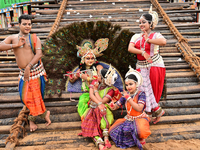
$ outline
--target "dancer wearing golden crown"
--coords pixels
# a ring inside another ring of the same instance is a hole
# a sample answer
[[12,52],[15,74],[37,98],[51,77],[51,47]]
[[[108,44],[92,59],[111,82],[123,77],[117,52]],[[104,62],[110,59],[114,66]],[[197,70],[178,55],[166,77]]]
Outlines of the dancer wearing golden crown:
[[156,118],[153,120],[155,125],[158,121],[159,121],[161,116],[165,113],[162,109],[158,104],[162,94],[164,84],[165,72],[165,68],[164,63],[162,58],[159,54],[159,46],[163,46],[166,44],[166,40],[161,34],[156,32],[152,32],[152,31],[156,26],[158,22],[158,15],[156,12],[152,12],[152,5],[148,14],[144,14],[140,17],[139,24],[140,30],[141,28],[142,33],[138,34],[135,34],[132,38],[129,44],[128,51],[132,53],[137,54],[137,58],[138,60],[136,65],[136,69],[142,74],[144,81],[140,89],[139,90],[145,91],[146,97],[146,112],[152,117],[151,113],[155,111]]
[[98,78],[97,80],[93,80],[91,84],[90,83],[89,92],[90,98],[89,107],[85,112],[82,118],[82,126],[81,124],[82,132],[78,135],[81,135],[85,137],[91,137],[99,148],[100,150],[104,150],[111,147],[108,136],[108,130],[111,124],[113,123],[114,119],[113,115],[109,107],[106,103],[109,103],[113,98],[115,94],[113,85],[117,79],[117,75],[114,69],[112,69],[111,65],[109,69],[101,69],[98,73]]
[[78,51],[77,53],[78,57],[81,57],[81,61],[78,70],[76,70],[76,74],[70,74],[69,79],[70,82],[73,83],[78,79],[81,78],[82,84],[81,88],[85,93],[83,94],[79,97],[78,112],[81,117],[82,117],[83,114],[88,107],[88,102],[90,98],[89,95],[89,86],[92,81],[92,80],[97,79],[97,72],[104,68],[100,65],[96,59],[96,57],[98,57],[102,55],[101,52],[106,50],[106,49],[108,45],[108,38],[104,38],[106,39],[100,39],[95,42],[95,44],[94,45],[92,40],[83,40],[81,44],[81,46],[76,46]]
[[142,149],[142,145],[146,144],[145,143],[145,139],[151,134],[149,127],[149,123],[150,119],[146,113],[144,112],[146,104],[146,97],[144,92],[143,91],[139,91],[138,88],[142,85],[143,79],[140,73],[132,68],[128,67],[130,68],[128,72],[126,73],[125,78],[125,85],[128,92],[124,91],[124,95],[121,97],[119,101],[114,104],[112,103],[109,104],[111,108],[111,109],[115,110],[125,105],[127,111],[127,115],[123,118],[118,120],[113,124],[109,130],[110,136],[115,143],[117,147],[124,148],[128,148],[133,146],[137,146],[140,149]]

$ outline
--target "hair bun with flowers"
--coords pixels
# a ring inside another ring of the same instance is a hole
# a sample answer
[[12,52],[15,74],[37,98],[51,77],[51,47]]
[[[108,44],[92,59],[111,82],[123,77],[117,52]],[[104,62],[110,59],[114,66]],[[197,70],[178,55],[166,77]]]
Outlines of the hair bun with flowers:
[[152,20],[153,26],[152,24],[152,29],[154,29],[158,23],[158,18],[159,20],[158,15],[156,11],[152,11],[152,3],[149,10],[149,14],[153,15],[152,16]]
[[141,86],[143,82],[143,78],[141,74],[141,73],[136,70],[134,70],[129,64],[129,71],[126,73],[125,78],[126,78],[130,75],[134,75],[137,79],[138,86]]

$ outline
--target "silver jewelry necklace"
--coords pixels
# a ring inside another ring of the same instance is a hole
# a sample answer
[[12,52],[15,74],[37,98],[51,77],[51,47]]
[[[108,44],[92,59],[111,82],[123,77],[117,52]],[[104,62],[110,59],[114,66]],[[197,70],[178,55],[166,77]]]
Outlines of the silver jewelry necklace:
[[[141,35],[140,44],[140,49],[143,51],[145,51],[145,46],[147,41],[144,42],[144,47],[142,47],[142,41],[143,37]],[[148,35],[148,38],[151,34],[152,32],[153,34],[152,30]]]

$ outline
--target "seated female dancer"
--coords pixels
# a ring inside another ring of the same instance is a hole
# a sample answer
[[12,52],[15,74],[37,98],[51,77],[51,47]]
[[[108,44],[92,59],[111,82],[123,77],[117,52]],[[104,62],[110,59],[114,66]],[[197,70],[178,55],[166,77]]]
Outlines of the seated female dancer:
[[[95,47],[94,46],[93,42],[90,40],[84,40],[81,45],[82,46],[77,46],[78,52],[78,56],[81,57],[81,61],[79,67],[79,69],[75,72],[77,72],[74,76],[72,73],[69,79],[70,82],[73,83],[78,79],[81,78],[82,80],[82,84],[81,89],[82,87],[82,91],[86,92],[79,97],[78,110],[79,115],[82,117],[83,114],[88,107],[89,95],[88,90],[89,92],[89,86],[92,81],[92,80],[97,79],[97,72],[104,68],[97,62],[96,57],[98,57],[102,55],[101,52],[107,49],[108,43],[109,40],[106,38],[104,39],[100,39],[95,42],[95,45],[97,45],[101,44],[102,48],[97,46],[100,51],[96,51],[95,49],[91,49]],[[79,71],[83,71],[85,72],[81,72]],[[103,42],[104,44],[104,45],[102,44]],[[90,70],[89,69],[91,70],[89,71],[86,70]]]
[[109,132],[110,136],[115,143],[117,147],[124,148],[128,148],[133,146],[137,146],[140,149],[142,149],[142,145],[145,144],[145,140],[151,133],[149,127],[149,123],[150,119],[146,113],[144,111],[146,103],[146,99],[145,94],[144,92],[138,90],[138,88],[142,83],[142,79],[143,81],[141,74],[137,71],[130,67],[130,69],[127,73],[125,77],[125,85],[128,92],[124,91],[124,95],[121,97],[119,101],[114,104],[112,101],[109,105],[113,111],[117,109],[123,105],[125,105],[127,111],[127,115],[122,119],[119,119],[110,127]]
[[[114,96],[114,90],[112,86],[115,82],[118,75],[114,72],[116,71],[110,67],[109,69],[103,69],[98,72],[98,80],[93,80],[90,86],[89,95],[90,93],[90,102],[89,107],[85,112],[82,118],[82,125],[81,123],[82,132],[78,135],[81,135],[85,137],[91,137],[94,141],[96,145],[97,146],[98,146],[100,150],[104,150],[111,147],[108,136],[108,130],[110,126],[114,121],[114,118],[112,113],[109,107],[106,103],[110,102]],[[104,140],[103,142],[103,138],[104,136]]]
[[135,34],[132,38],[129,45],[128,51],[132,53],[137,54],[137,58],[138,60],[136,66],[136,70],[138,71],[142,74],[144,81],[143,85],[140,88],[140,90],[145,92],[146,96],[146,108],[145,110],[152,119],[152,112],[155,112],[156,118],[153,120],[155,125],[158,121],[159,121],[161,116],[165,114],[164,109],[163,111],[161,107],[159,107],[158,103],[161,97],[163,90],[165,75],[165,66],[162,58],[159,54],[159,46],[163,46],[166,44],[166,40],[160,33],[152,32],[152,29],[154,29],[158,22],[158,17],[156,12],[152,12],[151,7],[150,12],[151,13],[145,14],[143,14],[140,18],[139,22],[139,26],[142,32],[143,33],[137,34]]

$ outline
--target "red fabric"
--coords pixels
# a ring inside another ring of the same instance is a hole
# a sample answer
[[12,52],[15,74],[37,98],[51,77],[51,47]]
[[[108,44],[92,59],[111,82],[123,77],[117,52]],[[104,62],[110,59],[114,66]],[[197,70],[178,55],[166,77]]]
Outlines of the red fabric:
[[157,67],[151,67],[150,72],[150,79],[152,87],[157,104],[158,103],[161,97],[164,85],[164,82],[166,70],[165,68]]
[[[146,43],[145,46],[145,50],[150,56],[150,46],[151,44],[150,43]],[[141,49],[140,44],[140,40],[138,40],[135,44],[135,48],[140,49]],[[141,54],[137,54],[137,59],[140,60],[146,60]],[[142,41],[141,45],[143,49],[144,48],[144,44],[145,40],[143,36]],[[149,39],[152,39],[155,33],[152,33],[149,37]]]
[[153,112],[157,111],[160,107],[159,106],[155,108],[154,107]]
[[100,125],[102,117],[102,116],[100,112],[100,110],[98,107],[94,109],[90,108],[92,109],[90,109],[82,122],[81,126],[82,132],[78,134],[81,135],[85,137],[91,137],[98,136],[103,137],[101,127],[100,129]]
[[111,99],[109,98],[111,97],[112,98],[113,97],[115,93],[113,89],[109,89],[106,95],[107,95],[111,96],[107,98]]

